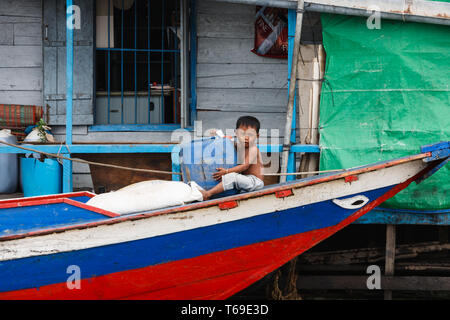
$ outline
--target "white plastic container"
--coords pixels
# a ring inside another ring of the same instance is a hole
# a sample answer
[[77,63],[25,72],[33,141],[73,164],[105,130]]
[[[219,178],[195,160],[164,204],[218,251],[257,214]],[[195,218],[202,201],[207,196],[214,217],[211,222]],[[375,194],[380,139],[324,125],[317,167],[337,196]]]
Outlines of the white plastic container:
[[[0,153],[0,193],[12,193],[16,192],[18,184],[18,176],[19,172],[18,167],[18,155],[14,154]],[[0,141],[6,142],[10,144],[17,144],[17,140],[15,136],[11,134],[11,131],[5,129],[0,131]],[[0,146],[5,146],[4,144],[0,144]]]

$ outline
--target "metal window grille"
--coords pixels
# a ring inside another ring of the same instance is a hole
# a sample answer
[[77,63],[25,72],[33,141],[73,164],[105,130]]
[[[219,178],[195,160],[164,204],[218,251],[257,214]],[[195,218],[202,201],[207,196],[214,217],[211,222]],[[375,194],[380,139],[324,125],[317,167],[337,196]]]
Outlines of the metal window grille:
[[[180,38],[180,0],[97,0],[97,30],[96,63],[97,67],[96,82],[97,91],[96,108],[96,124],[150,124],[179,123],[180,109],[179,101],[180,95]],[[99,20],[99,11],[106,13],[107,22]],[[103,32],[98,32],[103,24]],[[98,45],[101,40],[104,45]]]

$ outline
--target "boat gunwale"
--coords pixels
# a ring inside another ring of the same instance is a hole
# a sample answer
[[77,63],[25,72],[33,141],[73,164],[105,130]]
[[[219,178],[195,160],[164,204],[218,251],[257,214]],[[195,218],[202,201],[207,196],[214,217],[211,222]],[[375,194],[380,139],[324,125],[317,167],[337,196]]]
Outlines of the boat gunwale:
[[[173,214],[216,206],[222,203],[227,202],[245,200],[273,194],[280,191],[299,188],[341,179],[351,175],[356,175],[390,167],[426,158],[431,156],[431,152],[427,152],[418,154],[375,163],[374,164],[366,165],[347,170],[343,169],[343,172],[335,173],[329,173],[296,180],[279,184],[259,190],[236,195],[232,195],[221,198],[187,204],[180,206],[158,209],[152,211],[121,215],[109,219],[85,223],[21,233],[4,236],[0,236],[0,242],[30,237],[34,237],[80,229],[84,229],[96,227],[103,225],[109,225],[123,222],[132,221],[149,218],[166,214]],[[68,194],[53,195],[59,196]],[[87,194],[90,192],[83,192]]]
[[109,211],[96,207],[87,204],[76,200],[72,199],[73,197],[86,196],[92,199],[95,195],[94,193],[86,192],[79,192],[75,193],[65,194],[59,194],[47,196],[40,196],[36,197],[22,198],[27,200],[18,201],[14,199],[16,201],[9,201],[9,199],[4,203],[0,203],[0,209],[19,208],[42,205],[60,204],[63,203],[87,210],[91,212],[95,213],[112,218],[120,216],[120,214]]
[[86,196],[91,198],[95,196],[95,194],[88,191],[77,191],[79,192],[63,193],[55,194],[51,195],[35,196],[30,197],[16,198],[0,200],[0,209],[4,209],[8,208],[29,206],[39,204],[43,201],[50,200],[48,203],[52,200],[65,199],[69,198]]

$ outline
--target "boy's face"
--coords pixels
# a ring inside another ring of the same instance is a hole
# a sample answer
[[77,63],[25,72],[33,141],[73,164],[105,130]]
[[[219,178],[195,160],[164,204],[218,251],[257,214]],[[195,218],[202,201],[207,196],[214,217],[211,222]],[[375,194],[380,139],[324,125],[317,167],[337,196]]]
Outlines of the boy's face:
[[241,125],[237,130],[236,128],[236,134],[239,143],[245,145],[246,148],[250,146],[255,144],[256,140],[259,136],[259,134],[257,134],[256,129],[253,127]]

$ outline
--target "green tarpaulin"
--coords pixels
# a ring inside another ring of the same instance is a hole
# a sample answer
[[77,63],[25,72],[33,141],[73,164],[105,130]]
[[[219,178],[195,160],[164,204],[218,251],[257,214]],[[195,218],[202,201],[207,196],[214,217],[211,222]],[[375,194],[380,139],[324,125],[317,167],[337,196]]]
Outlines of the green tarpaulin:
[[[348,168],[364,164],[420,153],[420,146],[450,139],[450,27],[439,25],[425,24],[388,20],[381,20],[381,29],[368,29],[366,22],[368,18],[326,14],[322,14],[323,42],[326,54],[326,69],[322,88],[320,108],[320,143],[321,149],[320,166],[321,170]],[[385,203],[384,207],[424,210],[450,209],[450,163],[443,168],[427,180],[418,185],[414,183],[396,196]]]

